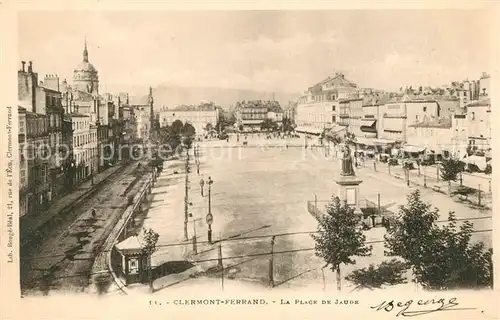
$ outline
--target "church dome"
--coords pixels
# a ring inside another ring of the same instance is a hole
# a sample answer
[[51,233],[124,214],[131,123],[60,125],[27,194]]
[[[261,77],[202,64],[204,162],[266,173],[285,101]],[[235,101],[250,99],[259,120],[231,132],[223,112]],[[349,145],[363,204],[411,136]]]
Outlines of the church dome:
[[89,62],[88,55],[87,44],[85,39],[85,45],[83,53],[83,59],[74,70],[76,72],[82,71],[84,72],[97,73],[97,71],[95,67]]
[[99,85],[98,72],[94,65],[89,62],[87,45],[85,40],[85,46],[83,52],[83,57],[82,61],[78,64],[74,70],[73,77],[74,86],[75,90],[84,92],[88,93],[92,93],[97,90]]
[[93,72],[91,73],[97,72],[96,68],[89,62],[87,61],[82,61],[75,69],[75,71],[80,71]]

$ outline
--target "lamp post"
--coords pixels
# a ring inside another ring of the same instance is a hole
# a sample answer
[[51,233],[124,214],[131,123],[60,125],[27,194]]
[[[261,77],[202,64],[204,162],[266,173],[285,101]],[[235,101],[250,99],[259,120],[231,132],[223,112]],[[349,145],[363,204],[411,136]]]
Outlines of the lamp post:
[[211,245],[212,243],[212,231],[211,226],[213,222],[213,215],[209,212],[206,217],[206,221],[208,225],[208,241]]
[[213,182],[213,180],[209,176],[207,183],[208,183],[209,197],[208,202],[209,200],[208,207],[208,213],[206,217],[206,220],[209,228],[208,229],[208,239],[209,243],[212,243],[212,231],[211,226],[213,222],[213,216],[211,213],[211,186]]
[[410,169],[408,168],[406,168],[407,184],[408,188],[410,185]]
[[426,175],[426,169],[425,171],[426,166],[424,166],[424,175],[423,173],[424,179],[424,188],[428,187],[427,186]]
[[203,179],[200,180],[200,186],[201,194],[202,198],[204,195],[204,191],[203,193],[204,189],[204,185],[205,183]]

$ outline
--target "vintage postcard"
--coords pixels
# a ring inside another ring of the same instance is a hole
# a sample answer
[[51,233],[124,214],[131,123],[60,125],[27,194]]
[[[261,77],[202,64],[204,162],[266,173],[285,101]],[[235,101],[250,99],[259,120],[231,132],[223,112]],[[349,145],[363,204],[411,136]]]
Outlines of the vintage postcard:
[[470,2],[432,8],[431,4],[354,6],[239,6],[235,3],[193,6],[154,3],[91,3],[73,7],[62,2],[51,5],[3,3],[2,19],[2,216],[2,289],[5,319],[37,318],[72,319],[220,317],[347,318],[367,317],[384,319],[410,317],[476,319],[497,319],[494,283],[498,248],[497,181],[492,170],[498,89],[497,5]]

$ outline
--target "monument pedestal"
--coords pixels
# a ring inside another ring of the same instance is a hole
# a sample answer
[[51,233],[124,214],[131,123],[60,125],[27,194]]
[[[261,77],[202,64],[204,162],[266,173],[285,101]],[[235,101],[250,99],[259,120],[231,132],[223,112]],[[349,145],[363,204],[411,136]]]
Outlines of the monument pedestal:
[[359,186],[363,181],[359,178],[355,176],[344,176],[340,175],[339,177],[335,179],[336,182],[339,186],[339,192],[338,196],[341,201],[346,201],[348,205],[354,208],[356,214],[362,214],[360,207],[359,190]]

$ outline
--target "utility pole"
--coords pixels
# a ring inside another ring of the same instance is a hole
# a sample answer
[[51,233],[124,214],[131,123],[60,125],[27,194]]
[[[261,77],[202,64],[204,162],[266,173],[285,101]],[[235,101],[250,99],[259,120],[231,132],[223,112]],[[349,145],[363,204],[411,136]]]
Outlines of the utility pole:
[[269,285],[272,289],[274,286],[274,278],[273,273],[274,275],[273,267],[274,249],[275,240],[275,236],[272,236],[271,241],[271,248],[269,264]]
[[478,205],[481,206],[481,186],[479,183],[478,188]]
[[218,257],[218,266],[221,270],[221,280],[222,292],[224,289],[224,269],[222,255],[222,244],[221,235],[219,232],[219,238]]
[[327,290],[326,289],[326,282],[325,278],[324,267],[321,268],[322,273],[323,285],[323,291]]
[[212,241],[212,232],[211,225],[213,220],[213,216],[211,213],[211,185],[213,182],[213,181],[209,175],[208,181],[209,195],[208,213],[207,217],[209,217],[209,219],[208,219],[210,222],[207,221],[209,227],[208,230],[208,240],[211,245]]
[[193,251],[196,256],[197,253],[197,241],[196,237],[197,239],[196,232],[196,219],[193,219],[193,234],[194,232],[193,241]]
[[188,182],[189,184],[188,175],[188,170],[189,168],[188,163],[189,159],[187,157],[186,161],[185,170],[185,187],[184,212],[185,216],[184,223],[184,237],[185,241],[188,241],[188,193]]
[[377,194],[377,198],[378,212],[379,216],[381,215],[381,211],[380,200],[380,193]]

